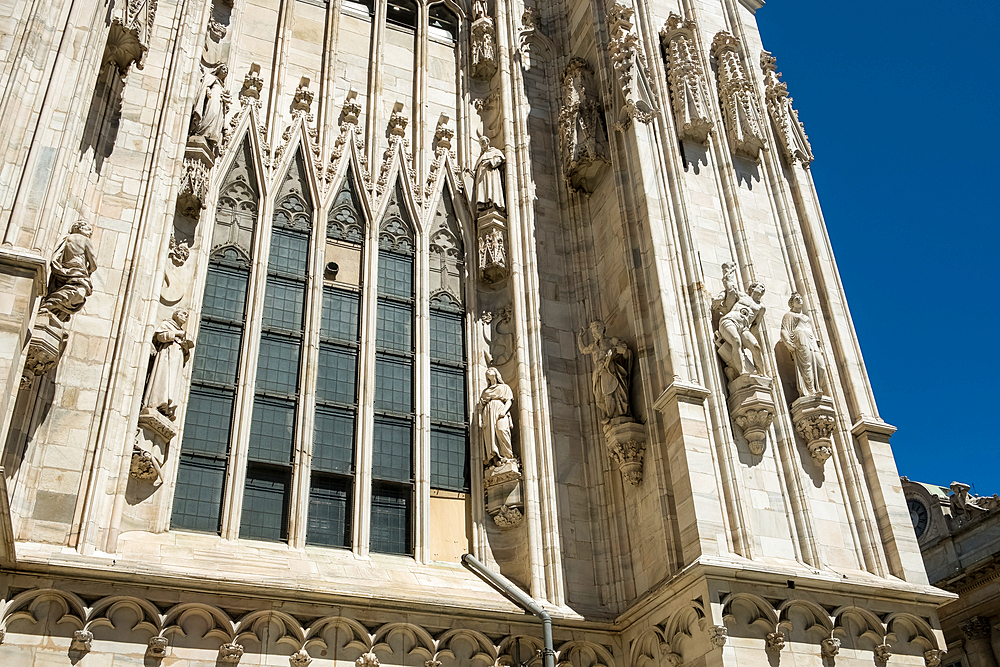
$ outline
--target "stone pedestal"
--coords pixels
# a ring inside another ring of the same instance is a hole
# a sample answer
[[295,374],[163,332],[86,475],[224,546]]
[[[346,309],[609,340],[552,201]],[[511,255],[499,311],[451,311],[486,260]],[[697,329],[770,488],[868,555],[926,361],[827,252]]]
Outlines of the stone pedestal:
[[130,476],[138,480],[150,482],[155,482],[161,479],[161,472],[170,440],[177,435],[177,429],[174,422],[156,410],[144,408],[138,419],[139,432],[133,450],[130,471]]
[[181,215],[197,220],[200,216],[200,212],[206,205],[206,200],[210,171],[214,165],[215,157],[214,152],[205,139],[201,137],[191,136],[188,141],[185,151],[182,176],[177,198],[177,210]]
[[627,417],[621,417],[609,421],[604,428],[608,453],[620,470],[626,481],[635,487],[642,483],[643,476],[643,463],[646,446],[646,431],[642,425]]
[[54,367],[59,359],[63,342],[66,336],[63,322],[50,313],[40,312],[37,317],[28,346],[25,363],[22,372],[21,387],[29,386],[35,377],[44,375]]
[[483,283],[495,287],[502,285],[506,280],[509,274],[506,231],[506,217],[494,208],[480,212],[477,222],[477,229],[480,279]]
[[729,383],[729,399],[728,404],[733,421],[741,430],[748,443],[751,454],[762,455],[766,446],[766,434],[775,414],[775,405],[772,395],[772,380],[768,377],[749,374],[744,374]]
[[835,426],[836,413],[831,398],[823,395],[803,396],[793,402],[791,407],[792,419],[796,429],[806,442],[810,453],[817,465],[822,466],[831,455],[833,451],[830,436]]
[[497,526],[503,529],[511,528],[521,523],[523,519],[523,510],[522,477],[516,460],[504,461],[501,465],[488,470],[485,476],[484,483],[486,494],[487,512],[493,519]]

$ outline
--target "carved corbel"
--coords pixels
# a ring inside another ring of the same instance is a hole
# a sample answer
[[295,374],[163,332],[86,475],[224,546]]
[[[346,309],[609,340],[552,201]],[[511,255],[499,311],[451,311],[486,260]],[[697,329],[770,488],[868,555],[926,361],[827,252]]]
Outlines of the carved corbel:
[[661,42],[665,53],[672,108],[678,133],[682,139],[686,139],[699,143],[704,143],[714,127],[714,122],[710,117],[706,102],[706,81],[703,67],[699,57],[694,36],[696,29],[693,21],[684,19],[672,12],[660,32]]
[[290,667],[309,667],[312,661],[311,657],[305,649],[301,649],[289,657]]
[[218,659],[220,663],[229,664],[238,664],[244,653],[244,647],[236,643],[228,643],[220,646]]
[[718,62],[718,81],[721,109],[731,150],[734,154],[757,160],[761,150],[766,150],[765,135],[755,91],[740,55],[741,43],[739,39],[724,30],[716,34],[711,47],[711,52]]
[[159,659],[166,656],[169,643],[168,638],[161,636],[154,636],[149,639],[147,646],[147,655],[152,658]]
[[110,65],[114,66],[123,78],[133,64],[139,69],[143,69],[145,57],[149,49],[151,32],[157,6],[157,0],[131,0],[115,3],[112,10],[111,23],[102,62],[102,68]]

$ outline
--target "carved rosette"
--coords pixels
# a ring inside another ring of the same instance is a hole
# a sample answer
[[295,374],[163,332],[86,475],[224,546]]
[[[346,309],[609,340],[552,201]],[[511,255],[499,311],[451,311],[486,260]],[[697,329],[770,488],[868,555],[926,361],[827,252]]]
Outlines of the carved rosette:
[[150,36],[157,6],[157,0],[129,0],[116,3],[112,11],[111,22],[102,63],[102,67],[112,64],[121,75],[125,76],[133,64],[139,69],[143,69],[144,61],[149,48]]
[[754,89],[740,56],[741,41],[726,31],[721,31],[716,35],[711,47],[711,52],[718,62],[718,83],[721,108],[732,153],[756,160],[761,150],[766,148],[764,129]]
[[616,74],[624,102],[619,123],[621,129],[626,129],[633,119],[643,123],[649,123],[653,118],[653,108],[648,80],[649,76],[647,67],[632,20],[634,9],[616,1],[608,11],[607,20],[610,38],[608,48],[612,64]]
[[776,413],[772,393],[772,378],[745,373],[729,383],[729,409],[734,422],[739,427],[747,441],[750,452],[755,455],[762,455],[766,447],[766,435]]
[[90,651],[92,647],[93,637],[94,639],[92,632],[85,630],[78,630],[74,632],[69,651],[81,653],[86,653]]
[[817,395],[801,397],[792,403],[791,409],[792,419],[796,429],[806,442],[811,456],[817,465],[823,466],[825,462],[833,454],[831,435],[835,427],[836,415],[831,398],[818,393]]
[[643,477],[643,463],[646,446],[646,432],[642,425],[628,418],[619,418],[608,423],[604,428],[608,452],[611,459],[618,467],[626,481],[633,486],[641,484]]
[[941,664],[946,651],[938,649],[931,649],[924,652],[923,656],[924,656],[925,667],[940,667]]
[[495,27],[493,19],[488,16],[482,16],[474,21],[471,28],[472,62],[472,74],[473,78],[486,81],[491,80],[497,69]]
[[682,139],[686,139],[699,143],[705,143],[714,126],[706,107],[707,89],[704,69],[698,55],[694,37],[696,27],[693,21],[684,19],[672,12],[660,32],[661,42],[665,51],[672,106],[678,132]]
[[149,639],[147,646],[147,655],[155,659],[162,658],[166,656],[169,643],[168,638],[161,636],[154,636]]
[[312,658],[304,648],[289,656],[290,667],[307,667],[312,663]]
[[234,643],[228,643],[220,646],[219,651],[219,662],[227,664],[235,664],[239,662],[243,655],[244,651],[244,646]]
[[710,642],[715,647],[720,649],[724,647],[727,641],[728,633],[726,626],[722,625],[713,625],[708,628]]
[[833,637],[829,637],[822,640],[821,645],[821,653],[823,657],[832,658],[839,654],[841,646],[841,639]]
[[782,651],[785,647],[786,638],[784,633],[780,631],[776,631],[767,634],[765,642],[766,640],[765,651],[778,652]]
[[808,138],[792,104],[792,98],[788,95],[787,84],[779,80],[782,74],[776,71],[776,60],[768,51],[761,51],[761,65],[765,79],[765,98],[769,114],[774,124],[784,157],[790,166],[799,161],[806,169],[814,159]]
[[610,164],[606,132],[602,116],[602,106],[595,95],[592,80],[592,70],[586,61],[580,58],[572,58],[562,76],[562,104],[559,115],[561,147],[564,177],[570,189],[575,192],[592,193],[598,181]]

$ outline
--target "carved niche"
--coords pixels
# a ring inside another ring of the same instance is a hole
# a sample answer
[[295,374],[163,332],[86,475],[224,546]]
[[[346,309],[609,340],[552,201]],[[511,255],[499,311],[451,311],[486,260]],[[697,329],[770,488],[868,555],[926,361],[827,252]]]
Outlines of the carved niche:
[[798,162],[807,169],[814,158],[808,138],[792,104],[793,99],[788,95],[787,84],[780,81],[781,73],[776,71],[776,60],[768,51],[762,51],[760,64],[765,76],[765,97],[769,114],[775,127],[785,160],[791,166]]
[[602,105],[598,99],[593,81],[593,73],[587,62],[580,58],[572,58],[562,76],[562,104],[559,116],[561,147],[564,176],[571,190],[577,192],[592,193],[597,183],[610,164],[607,133],[604,122]]
[[465,252],[462,237],[450,192],[446,188],[442,194],[432,221],[429,242],[429,255],[430,292],[432,300],[439,295],[446,293],[455,304],[464,304],[463,289],[465,270]]
[[632,20],[633,8],[616,1],[608,11],[607,19],[610,38],[608,48],[612,64],[616,74],[624,103],[619,117],[618,128],[623,129],[628,127],[633,119],[643,123],[649,123],[653,118],[654,105],[647,65]]
[[476,79],[487,81],[491,79],[497,70],[497,56],[494,19],[488,14],[487,0],[473,0],[474,18],[471,29],[472,76]]
[[745,68],[740,53],[741,41],[726,31],[722,31],[716,34],[711,47],[711,53],[718,61],[718,84],[721,109],[731,150],[734,154],[756,160],[761,150],[766,148],[764,129],[754,88]]
[[704,69],[698,54],[695,38],[696,27],[693,21],[684,19],[672,12],[660,32],[661,42],[664,50],[673,111],[677,130],[681,138],[703,144],[714,127],[714,123],[707,108],[707,89]]

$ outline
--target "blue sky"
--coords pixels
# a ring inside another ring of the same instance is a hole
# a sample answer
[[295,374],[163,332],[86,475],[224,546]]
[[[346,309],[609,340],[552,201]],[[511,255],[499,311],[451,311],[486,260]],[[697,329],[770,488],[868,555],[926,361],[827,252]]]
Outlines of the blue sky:
[[893,0],[830,3],[795,0],[769,0],[757,15],[764,46],[774,54],[817,157],[812,169],[881,416],[900,430],[891,438],[899,473],[912,479],[946,485],[955,480],[971,483],[981,496],[1000,492],[1000,443],[997,398],[1000,393],[1000,303],[992,304],[990,294],[1000,286],[1000,215],[998,211],[1000,143],[1000,50],[998,2],[975,0],[955,5]]

